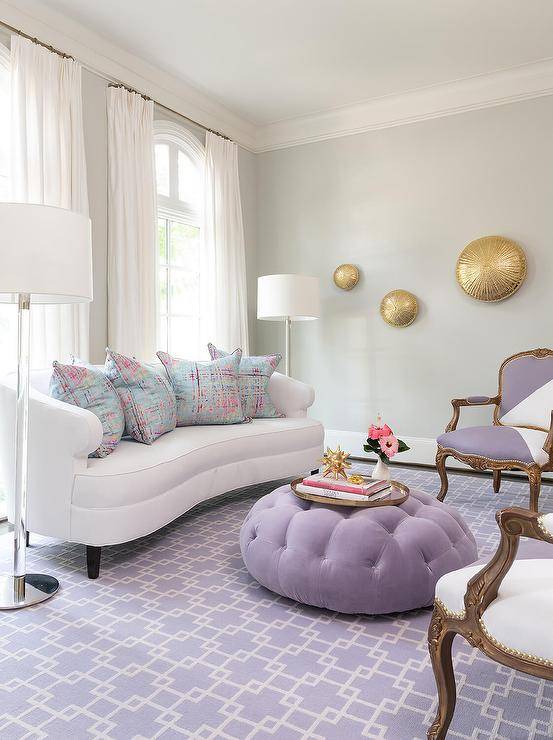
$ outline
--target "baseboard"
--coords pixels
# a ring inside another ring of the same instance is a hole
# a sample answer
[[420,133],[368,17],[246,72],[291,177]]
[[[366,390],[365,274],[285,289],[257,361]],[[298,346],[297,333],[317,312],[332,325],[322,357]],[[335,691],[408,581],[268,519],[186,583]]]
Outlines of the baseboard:
[[[393,462],[402,463],[434,466],[437,446],[435,439],[417,437],[401,436],[410,449],[395,458]],[[331,429],[325,429],[325,445],[333,448],[338,444],[353,457],[370,461],[376,461],[375,457],[364,451],[363,446],[367,440],[364,433]],[[466,465],[450,457],[447,461],[446,468],[469,469]],[[553,480],[553,473],[545,473],[543,477],[547,479]]]

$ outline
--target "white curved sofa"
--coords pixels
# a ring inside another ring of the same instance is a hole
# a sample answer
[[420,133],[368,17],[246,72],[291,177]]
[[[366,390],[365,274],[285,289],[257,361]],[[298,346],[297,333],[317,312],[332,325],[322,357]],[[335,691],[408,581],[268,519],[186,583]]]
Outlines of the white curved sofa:
[[[314,392],[310,386],[275,372],[270,379],[269,392],[277,408],[286,414],[285,418],[257,419],[247,424],[180,427],[158,439],[150,446],[123,439],[111,456],[101,459],[88,457],[98,446],[102,437],[102,428],[99,419],[89,411],[52,399],[48,394],[50,369],[31,372],[29,456],[28,531],[86,545],[89,577],[98,577],[101,547],[126,542],[154,532],[201,502],[226,492],[250,485],[294,476],[316,468],[322,453],[323,428],[320,423],[307,417],[307,409],[313,404]],[[9,509],[13,500],[15,405],[16,374],[11,374],[0,380],[0,464],[7,487]]]

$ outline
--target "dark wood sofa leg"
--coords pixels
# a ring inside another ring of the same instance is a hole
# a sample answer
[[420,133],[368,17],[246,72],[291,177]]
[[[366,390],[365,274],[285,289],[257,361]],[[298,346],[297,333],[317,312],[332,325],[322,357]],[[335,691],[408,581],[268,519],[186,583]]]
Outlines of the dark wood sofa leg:
[[30,543],[30,533],[27,529],[26,531],[26,546],[29,547]]
[[501,484],[501,471],[499,470],[493,470],[493,489],[495,493],[499,493]]
[[101,547],[90,546],[86,546],[87,570],[89,579],[97,579],[99,576],[101,556]]

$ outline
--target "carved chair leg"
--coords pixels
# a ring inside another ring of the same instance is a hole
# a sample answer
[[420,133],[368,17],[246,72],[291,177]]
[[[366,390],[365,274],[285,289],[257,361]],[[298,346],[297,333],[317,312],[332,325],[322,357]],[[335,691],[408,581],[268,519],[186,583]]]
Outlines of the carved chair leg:
[[530,485],[530,509],[535,512],[539,511],[538,510],[538,504],[541,487],[541,469],[537,468],[532,470],[528,473]]
[[501,484],[501,471],[499,470],[493,470],[493,489],[495,493],[499,493]]
[[447,493],[448,489],[448,482],[447,473],[445,467],[445,462],[448,456],[449,455],[445,454],[439,449],[436,456],[436,467],[440,477],[441,483],[441,487],[437,497],[438,501],[443,501]]
[[427,734],[428,740],[444,740],[453,717],[456,701],[456,688],[452,660],[452,644],[456,633],[445,628],[442,612],[435,608],[429,629],[428,640],[431,659],[438,691],[439,702],[437,715]]

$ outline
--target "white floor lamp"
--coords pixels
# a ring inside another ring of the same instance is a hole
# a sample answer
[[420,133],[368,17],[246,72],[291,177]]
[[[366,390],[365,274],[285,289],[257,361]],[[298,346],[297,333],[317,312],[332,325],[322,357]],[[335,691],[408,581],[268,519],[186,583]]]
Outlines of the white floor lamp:
[[277,274],[258,277],[257,318],[264,320],[285,320],[285,374],[290,375],[290,330],[292,321],[317,319],[320,314],[319,279],[315,277],[292,274]]
[[21,203],[0,203],[0,303],[18,303],[18,357],[14,507],[14,552],[13,575],[0,577],[0,609],[17,609],[41,602],[51,597],[60,588],[57,579],[47,574],[26,574],[26,514],[28,454],[30,338],[30,303],[59,304],[92,301],[92,269],[90,220],[86,217],[68,210],[49,206]]

